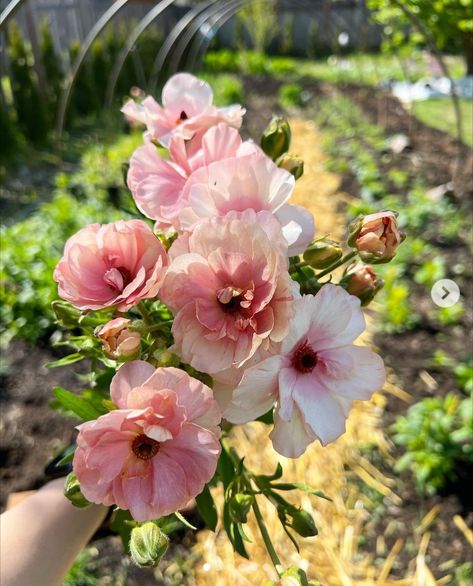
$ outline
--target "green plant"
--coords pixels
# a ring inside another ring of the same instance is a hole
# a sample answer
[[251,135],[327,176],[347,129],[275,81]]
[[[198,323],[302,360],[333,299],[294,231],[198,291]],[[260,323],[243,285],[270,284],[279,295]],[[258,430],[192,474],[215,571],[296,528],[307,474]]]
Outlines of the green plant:
[[[128,158],[141,139],[140,134],[123,137],[107,147],[94,145],[84,152],[78,172],[72,175],[59,174],[56,178],[56,191],[52,200],[42,205],[37,212],[23,221],[1,229],[2,248],[0,262],[0,326],[4,345],[16,336],[32,341],[53,331],[55,321],[50,306],[57,295],[52,275],[56,264],[61,256],[66,239],[85,225],[94,222],[106,223],[123,218],[123,210],[117,210],[109,199],[109,187],[122,185],[121,163]],[[124,190],[121,203],[128,209],[133,209],[130,200],[124,200]]]
[[238,19],[245,27],[251,39],[254,50],[258,53],[263,54],[278,31],[279,27],[279,23],[275,0],[269,0],[266,2],[253,3],[247,6],[238,13]]
[[406,416],[398,417],[393,427],[395,444],[406,448],[406,452],[398,461],[395,467],[397,471],[411,469],[420,493],[434,493],[444,487],[448,481],[454,481],[458,476],[457,471],[460,466],[473,461],[473,445],[471,431],[473,423],[471,404],[469,399],[461,399],[458,395],[451,393],[442,398],[438,397],[424,399],[409,408]]
[[285,84],[280,87],[278,93],[278,101],[281,106],[286,109],[302,106],[303,103],[301,98],[302,88],[299,84],[292,83],[290,84]]
[[32,67],[34,61],[30,46],[26,42],[16,23],[12,22],[8,29],[8,51],[11,75],[11,86],[19,127],[27,139],[36,144],[43,142],[47,135],[47,123],[45,105],[41,95],[37,78]]
[[61,93],[64,75],[59,64],[59,59],[55,51],[53,41],[48,19],[44,18],[40,25],[40,43],[41,59],[45,72],[47,84],[47,113],[49,126],[52,127],[55,121],[57,106],[59,98]]

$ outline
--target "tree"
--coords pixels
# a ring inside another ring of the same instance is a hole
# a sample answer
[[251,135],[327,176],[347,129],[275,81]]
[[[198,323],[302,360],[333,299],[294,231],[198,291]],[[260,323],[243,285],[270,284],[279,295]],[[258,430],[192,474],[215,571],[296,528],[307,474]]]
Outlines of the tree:
[[408,25],[416,27],[416,38],[429,46],[429,38],[440,51],[460,52],[464,55],[468,75],[473,75],[473,0],[368,0],[368,7],[373,10],[375,19],[389,30],[395,43],[399,45],[408,41],[409,32]]

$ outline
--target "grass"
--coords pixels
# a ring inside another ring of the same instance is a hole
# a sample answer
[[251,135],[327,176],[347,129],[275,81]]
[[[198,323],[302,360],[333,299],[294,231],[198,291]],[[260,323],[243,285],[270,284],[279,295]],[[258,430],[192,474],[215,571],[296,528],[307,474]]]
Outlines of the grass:
[[[456,118],[452,102],[449,100],[436,100],[432,99],[413,103],[412,112],[417,118],[427,125],[449,133],[454,136],[457,137],[456,124]],[[471,147],[473,147],[473,100],[461,100],[461,110],[463,134],[463,141]]]

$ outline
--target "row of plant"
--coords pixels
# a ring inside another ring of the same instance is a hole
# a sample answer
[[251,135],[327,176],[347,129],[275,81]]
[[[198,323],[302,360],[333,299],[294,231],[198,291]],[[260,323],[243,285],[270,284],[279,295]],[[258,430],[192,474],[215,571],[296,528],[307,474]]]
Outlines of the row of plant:
[[419,493],[433,493],[444,488],[446,484],[457,479],[461,467],[473,462],[471,395],[473,384],[473,366],[466,350],[464,357],[450,356],[447,350],[439,349],[445,340],[466,333],[464,322],[465,307],[462,301],[448,308],[438,308],[429,302],[427,310],[419,311],[420,299],[430,298],[430,289],[435,282],[443,278],[452,278],[464,289],[469,270],[460,254],[455,265],[446,252],[451,247],[468,249],[468,220],[455,203],[445,197],[434,202],[422,178],[411,173],[401,163],[403,156],[392,152],[389,141],[380,127],[368,123],[359,108],[347,98],[339,96],[318,101],[316,119],[323,127],[329,169],[353,177],[358,185],[360,198],[348,206],[348,214],[354,218],[360,213],[370,213],[388,208],[400,209],[399,226],[409,226],[410,235],[391,264],[376,269],[379,278],[384,279],[384,289],[378,294],[380,318],[377,322],[380,333],[401,334],[409,330],[424,328],[434,335],[440,346],[431,357],[426,356],[426,365],[430,370],[447,372],[451,380],[451,391],[444,396],[426,397],[410,407],[406,415],[398,417],[391,430],[394,442],[406,450],[395,466],[398,471],[412,469]]

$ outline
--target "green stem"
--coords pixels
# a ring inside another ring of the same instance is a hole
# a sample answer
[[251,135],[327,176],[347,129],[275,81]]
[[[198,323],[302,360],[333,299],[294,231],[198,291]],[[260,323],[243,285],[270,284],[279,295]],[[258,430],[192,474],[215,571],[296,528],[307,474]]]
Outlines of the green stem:
[[316,274],[315,275],[316,279],[319,279],[325,276],[352,259],[359,253],[353,250],[343,256],[340,260],[335,262],[324,270]]
[[152,323],[149,312],[146,307],[143,301],[141,301],[137,306],[137,308],[141,314],[146,325],[151,325]]
[[279,576],[281,577],[283,572],[283,567],[279,558],[275,550],[268,532],[263,518],[258,504],[254,497],[252,506],[259,529],[267,550],[269,555],[276,570]]

